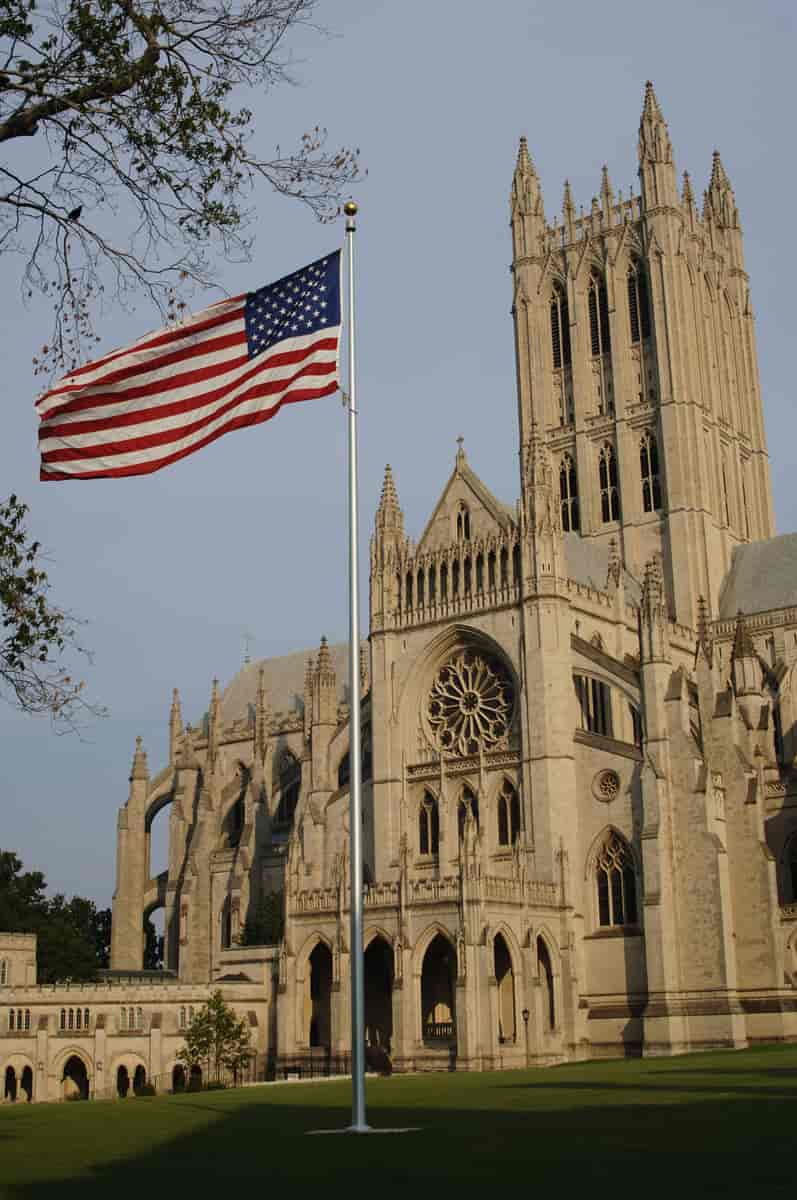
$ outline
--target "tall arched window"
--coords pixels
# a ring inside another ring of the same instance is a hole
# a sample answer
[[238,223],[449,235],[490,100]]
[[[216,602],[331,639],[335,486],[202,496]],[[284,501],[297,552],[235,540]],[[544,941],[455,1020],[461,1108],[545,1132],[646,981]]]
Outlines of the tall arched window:
[[562,529],[566,532],[580,530],[580,522],[577,473],[575,464],[571,455],[567,453],[563,455],[560,467],[560,504]]
[[419,810],[419,852],[421,856],[437,855],[439,850],[439,817],[436,799],[429,792],[425,792]]
[[274,819],[275,826],[287,827],[292,824],[299,797],[301,778],[301,767],[295,756],[286,750],[281,761],[279,781],[280,789],[280,799]]
[[423,569],[419,569],[417,573],[416,586],[416,592],[417,604],[419,608],[423,608],[425,601],[424,590],[424,574]]
[[642,486],[643,508],[644,512],[658,511],[661,507],[661,491],[657,442],[655,436],[647,430],[642,436],[640,442],[640,466]]
[[222,909],[221,916],[221,949],[229,949],[232,943],[232,909],[230,896],[225,899]]
[[599,479],[601,498],[601,513],[603,522],[619,521],[620,517],[620,503],[616,456],[614,448],[610,443],[605,443],[599,453]]
[[595,873],[597,892],[597,904],[598,924],[602,927],[619,927],[637,924],[637,893],[635,868],[630,850],[626,842],[616,833],[612,832],[607,837],[596,858]]
[[457,513],[457,538],[460,540],[470,540],[471,533],[470,522],[470,516],[468,508],[464,502],[460,502]]
[[517,791],[508,780],[504,780],[498,796],[498,844],[504,846],[514,845],[520,835],[520,806]]
[[463,789],[462,795],[458,805],[458,833],[460,841],[462,840],[464,833],[466,818],[469,810],[472,814],[478,828],[479,818],[478,801],[476,795],[466,785]]
[[7,986],[9,981],[9,967],[8,960],[2,959],[0,962],[0,986]]
[[610,338],[607,295],[605,281],[597,272],[593,272],[590,278],[588,298],[590,329],[591,352],[593,357],[603,356],[610,353]]
[[545,1014],[545,1022],[548,1030],[554,1030],[556,1022],[554,979],[551,960],[547,945],[542,937],[538,935],[536,944],[538,967],[538,978],[545,988],[545,994],[547,1002]]
[[557,283],[552,290],[550,305],[550,311],[553,365],[556,370],[571,365],[571,350],[569,326],[569,316],[567,299],[564,291]]
[[640,263],[636,262],[629,267],[627,279],[629,312],[631,333],[631,343],[636,344],[650,336],[650,319],[646,276]]

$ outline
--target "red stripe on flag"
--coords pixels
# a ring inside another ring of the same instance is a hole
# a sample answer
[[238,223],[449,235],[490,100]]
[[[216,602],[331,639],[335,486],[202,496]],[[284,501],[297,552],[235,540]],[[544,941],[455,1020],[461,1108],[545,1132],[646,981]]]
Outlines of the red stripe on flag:
[[109,468],[78,474],[46,470],[43,464],[40,470],[40,480],[48,481],[121,477],[152,473],[204,447],[229,431],[262,423],[274,417],[283,405],[318,398],[334,393],[339,386],[336,379],[317,389],[299,389],[287,393],[269,409],[233,418],[222,427],[192,445],[158,459],[139,464],[133,464],[123,467]]

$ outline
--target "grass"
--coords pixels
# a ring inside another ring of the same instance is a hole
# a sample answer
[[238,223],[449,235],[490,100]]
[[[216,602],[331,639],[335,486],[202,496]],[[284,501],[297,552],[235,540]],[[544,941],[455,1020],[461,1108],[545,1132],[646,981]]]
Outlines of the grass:
[[305,1130],[346,1126],[350,1113],[350,1084],[345,1080],[106,1103],[7,1106],[0,1109],[0,1196],[13,1200],[79,1196],[85,1200],[136,1194],[146,1198],[216,1195],[222,1200],[265,1193],[290,1197],[376,1194],[377,1200],[397,1196],[417,1200],[429,1193],[493,1196],[508,1186],[536,1194],[618,1198],[633,1192],[647,1198],[786,1196],[794,1193],[794,1134],[797,1094],[797,1045],[649,1060],[591,1063],[517,1072],[394,1077],[367,1081],[369,1120],[375,1126],[421,1126],[418,1132],[382,1137],[304,1137]]

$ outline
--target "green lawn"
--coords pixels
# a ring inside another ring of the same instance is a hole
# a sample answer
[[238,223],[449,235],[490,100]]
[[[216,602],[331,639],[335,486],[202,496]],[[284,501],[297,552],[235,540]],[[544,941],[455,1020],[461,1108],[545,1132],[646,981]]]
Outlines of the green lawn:
[[483,1192],[489,1200],[506,1185],[523,1188],[523,1196],[578,1195],[584,1199],[665,1196],[675,1199],[795,1194],[797,1104],[797,1050],[795,1046],[641,1061],[594,1063],[518,1072],[397,1077],[368,1081],[369,1119],[374,1126],[420,1126],[417,1132],[385,1137],[305,1137],[307,1129],[344,1127],[349,1118],[350,1086],[346,1080],[115,1102],[0,1107],[0,1195],[11,1198],[80,1196],[88,1199],[138,1194],[146,1199],[215,1194],[222,1200],[244,1197],[349,1196],[421,1200],[426,1193]]

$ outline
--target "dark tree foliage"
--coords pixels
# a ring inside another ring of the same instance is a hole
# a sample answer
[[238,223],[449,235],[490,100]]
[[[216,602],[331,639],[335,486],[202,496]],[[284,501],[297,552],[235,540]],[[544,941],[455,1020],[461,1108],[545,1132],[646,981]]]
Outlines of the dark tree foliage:
[[110,909],[98,910],[92,901],[76,896],[68,901],[60,893],[49,899],[45,894],[45,877],[40,871],[25,872],[21,861],[14,852],[0,851],[0,929],[16,932],[36,933],[38,982],[53,982],[65,979],[92,980],[99,968],[108,966],[110,950]]
[[84,700],[84,682],[74,679],[62,664],[64,652],[72,650],[85,654],[77,642],[77,620],[50,603],[48,575],[41,567],[41,547],[38,542],[29,540],[25,525],[27,507],[13,495],[0,506],[0,616],[3,622],[0,637],[0,694],[27,713],[48,713],[59,727],[72,726],[82,713],[100,714],[102,710]]
[[248,914],[238,939],[240,945],[273,945],[279,943],[284,934],[284,904],[283,891],[270,893],[260,897],[254,907],[250,906]]
[[[259,177],[283,195],[300,199],[321,219],[336,215],[343,190],[357,174],[356,150],[329,150],[321,127],[306,133],[294,150],[261,157],[252,135],[264,109],[275,86],[291,81],[285,43],[294,27],[309,24],[317,0],[0,0],[0,253],[22,262],[24,293],[44,292],[55,306],[55,331],[35,364],[40,373],[73,366],[96,337],[92,316],[100,303],[114,299],[124,303],[143,291],[166,316],[177,307],[174,288],[187,280],[208,283],[210,256],[240,257],[249,251],[247,198]],[[252,108],[240,103],[250,92]]]

